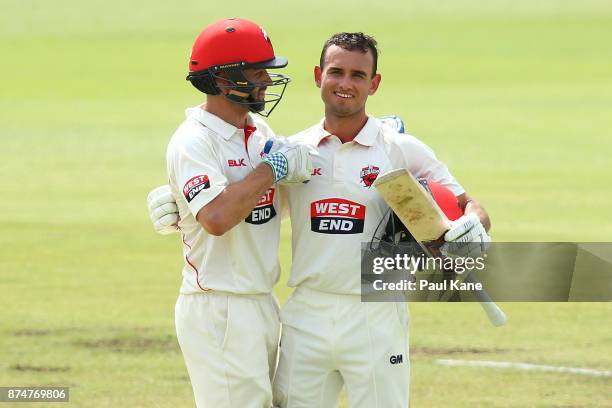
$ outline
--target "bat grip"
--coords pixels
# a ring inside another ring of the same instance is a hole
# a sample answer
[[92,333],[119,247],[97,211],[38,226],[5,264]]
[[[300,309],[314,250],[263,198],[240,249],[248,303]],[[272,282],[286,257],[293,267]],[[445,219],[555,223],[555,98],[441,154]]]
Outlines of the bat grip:
[[[480,289],[481,290],[474,290],[472,291],[481,305],[486,314],[490,321],[494,326],[500,326],[504,325],[507,321],[507,317],[503,311],[494,303],[490,297],[484,290]],[[463,281],[471,283],[477,283],[476,279],[469,273]]]

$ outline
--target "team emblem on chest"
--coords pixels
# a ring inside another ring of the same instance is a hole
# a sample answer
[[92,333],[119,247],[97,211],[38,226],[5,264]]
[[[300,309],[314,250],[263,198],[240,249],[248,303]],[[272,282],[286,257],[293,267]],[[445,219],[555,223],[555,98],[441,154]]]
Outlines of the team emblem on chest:
[[360,174],[361,181],[365,187],[370,188],[376,179],[380,172],[379,167],[371,165],[362,168]]

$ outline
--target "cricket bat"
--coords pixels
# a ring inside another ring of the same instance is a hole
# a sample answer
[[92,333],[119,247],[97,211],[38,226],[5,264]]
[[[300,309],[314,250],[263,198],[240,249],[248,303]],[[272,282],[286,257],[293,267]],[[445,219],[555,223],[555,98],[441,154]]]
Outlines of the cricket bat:
[[[396,169],[388,172],[380,176],[375,180],[374,185],[383,198],[414,237],[428,256],[433,256],[428,245],[441,239],[444,234],[450,229],[450,222],[437,204],[432,196],[407,169]],[[473,292],[493,325],[500,326],[506,323],[507,318],[503,311],[493,302],[484,290],[475,290]],[[469,273],[464,281],[474,282],[474,278]]]

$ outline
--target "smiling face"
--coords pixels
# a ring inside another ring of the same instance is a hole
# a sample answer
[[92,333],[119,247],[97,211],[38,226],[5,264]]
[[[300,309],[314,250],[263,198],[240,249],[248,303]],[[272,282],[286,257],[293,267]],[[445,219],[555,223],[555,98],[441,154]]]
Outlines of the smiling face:
[[332,45],[325,51],[323,67],[315,66],[315,82],[321,90],[321,96],[326,108],[326,117],[333,116],[341,118],[365,116],[365,106],[367,97],[375,93],[379,85],[381,78],[379,74],[373,75],[374,63],[374,58],[370,50],[364,53],[358,50],[348,51],[336,45]]

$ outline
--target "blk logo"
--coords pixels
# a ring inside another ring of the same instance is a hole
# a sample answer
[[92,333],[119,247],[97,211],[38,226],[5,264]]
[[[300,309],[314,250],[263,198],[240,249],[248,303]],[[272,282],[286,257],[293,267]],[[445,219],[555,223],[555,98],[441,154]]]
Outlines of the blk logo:
[[233,159],[229,159],[228,162],[229,167],[246,167],[245,159],[243,158],[235,160]]
[[399,355],[394,355],[390,357],[390,363],[396,365],[394,364],[399,364],[403,363],[403,355],[401,354],[397,354]]
[[313,168],[312,173],[311,171],[311,176],[321,176],[322,174],[322,169],[320,168]]

